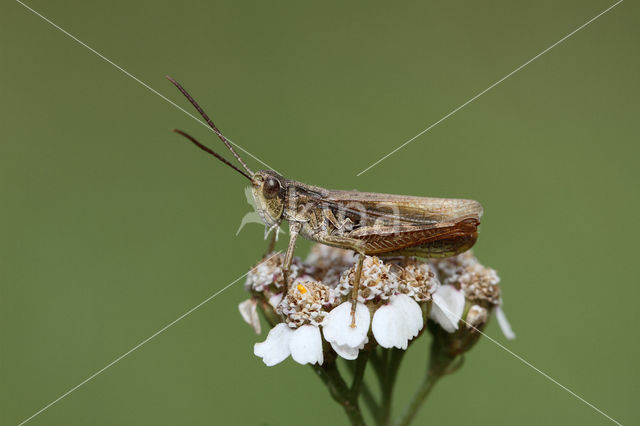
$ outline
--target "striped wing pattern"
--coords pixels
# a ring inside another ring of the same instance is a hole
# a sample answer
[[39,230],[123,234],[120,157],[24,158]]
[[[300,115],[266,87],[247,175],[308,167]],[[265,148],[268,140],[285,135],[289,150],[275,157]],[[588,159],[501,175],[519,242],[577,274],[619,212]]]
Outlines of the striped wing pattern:
[[362,229],[352,232],[347,236],[363,241],[365,251],[367,255],[390,253],[413,247],[419,248],[427,256],[431,247],[434,253],[439,253],[443,250],[450,251],[456,251],[456,245],[466,246],[471,238],[475,241],[479,220],[469,218],[455,223],[424,226],[402,227],[394,230],[366,229]]

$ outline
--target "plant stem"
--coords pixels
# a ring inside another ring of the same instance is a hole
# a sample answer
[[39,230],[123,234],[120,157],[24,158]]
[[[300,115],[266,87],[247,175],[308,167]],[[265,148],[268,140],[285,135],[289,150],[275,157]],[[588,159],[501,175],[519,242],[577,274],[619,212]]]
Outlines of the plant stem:
[[355,363],[355,368],[352,385],[350,391],[350,396],[357,399],[363,380],[369,355],[369,351],[360,351],[359,355]]
[[393,348],[388,351],[390,353],[384,358],[388,358],[388,362],[386,368],[386,373],[383,380],[382,391],[382,400],[378,417],[378,424],[386,426],[390,424],[391,414],[391,406],[393,391],[399,367],[405,351]]
[[352,426],[365,426],[365,422],[359,407],[357,393],[352,393],[340,375],[337,366],[336,362],[328,362],[321,366],[315,365],[312,366],[316,372],[327,386],[332,397],[336,401],[342,406],[349,419]]
[[374,397],[372,392],[366,382],[362,385],[361,391],[364,401],[372,416],[375,417],[379,411],[379,407],[377,402]]
[[[361,379],[360,388],[359,392],[362,396],[364,401],[372,416],[375,417],[378,413],[379,408],[376,400],[367,382]],[[356,376],[357,362],[347,362],[347,365],[354,377],[354,381]],[[374,350],[368,352],[367,356],[370,361],[373,362],[376,354]]]
[[380,348],[382,354],[378,353],[378,348],[371,349],[370,359],[379,382],[381,388],[383,385],[384,377],[385,373],[386,365],[385,357],[387,349]]
[[[310,365],[329,390],[331,397],[342,406],[349,419],[352,426],[365,426],[365,422],[359,407],[358,401],[359,391],[361,387],[368,358],[368,352],[362,351],[355,368],[354,379],[351,389],[348,387],[338,371],[336,361],[325,361],[325,365]],[[267,322],[273,327],[280,321],[279,317],[264,298],[261,301],[260,308]]]
[[402,416],[396,424],[399,426],[408,426],[417,414],[424,401],[441,376],[427,374],[424,379]]
[[417,414],[429,394],[438,380],[447,374],[456,370],[450,370],[450,366],[457,357],[445,351],[438,338],[435,335],[432,343],[431,352],[428,369],[423,380],[403,414],[395,425],[400,426],[406,426],[410,424]]

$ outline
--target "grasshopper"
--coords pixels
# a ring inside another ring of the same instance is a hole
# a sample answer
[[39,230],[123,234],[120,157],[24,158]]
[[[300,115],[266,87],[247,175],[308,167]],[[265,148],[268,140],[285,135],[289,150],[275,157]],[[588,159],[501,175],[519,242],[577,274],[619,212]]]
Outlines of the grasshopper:
[[283,220],[288,221],[290,238],[282,268],[286,292],[289,284],[288,277],[298,236],[329,246],[352,250],[358,254],[351,299],[351,326],[355,328],[355,314],[363,262],[367,254],[383,257],[398,256],[413,256],[427,258],[447,257],[461,253],[471,248],[477,240],[477,230],[483,210],[479,202],[472,200],[422,197],[325,189],[285,178],[273,170],[261,170],[253,172],[236,152],[227,138],[223,135],[204,111],[185,89],[171,77],[167,76],[196,109],[242,166],[244,171],[183,131],[173,129],[204,151],[214,156],[249,180],[258,212],[269,230],[275,229],[269,252],[273,249],[278,228]]

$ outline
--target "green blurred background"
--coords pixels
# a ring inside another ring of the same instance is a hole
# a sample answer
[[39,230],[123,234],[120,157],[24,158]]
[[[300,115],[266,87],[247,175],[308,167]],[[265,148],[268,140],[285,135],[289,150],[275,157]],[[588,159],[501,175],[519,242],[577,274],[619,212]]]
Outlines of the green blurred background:
[[[640,32],[639,6],[628,0],[359,178],[357,173],[612,4],[608,1],[460,2],[358,3],[243,2],[65,1],[30,0],[28,4],[187,110],[193,110],[163,76],[171,73],[191,91],[229,137],[290,178],[330,188],[479,199],[486,208],[476,254],[501,274],[506,311],[519,338],[506,343],[494,321],[487,333],[622,423],[638,423],[638,245],[639,176],[638,164]],[[264,251],[263,228],[252,224],[235,237],[242,216],[249,211],[242,178],[169,131],[176,126],[224,151],[211,132],[17,3],[9,1],[0,6],[0,125],[3,133],[0,148],[0,424],[17,424],[248,270]],[[259,339],[241,319],[236,306],[247,297],[241,281],[43,413],[30,424],[83,425],[255,424],[259,425],[342,424],[346,418],[310,369],[290,361],[268,369],[251,351]],[[463,369],[441,382],[420,414],[418,424],[607,424],[608,420],[485,338],[469,355]],[[424,370],[428,337],[410,350],[398,381],[396,414],[411,394]],[[297,253],[305,256],[310,244],[303,243]]]

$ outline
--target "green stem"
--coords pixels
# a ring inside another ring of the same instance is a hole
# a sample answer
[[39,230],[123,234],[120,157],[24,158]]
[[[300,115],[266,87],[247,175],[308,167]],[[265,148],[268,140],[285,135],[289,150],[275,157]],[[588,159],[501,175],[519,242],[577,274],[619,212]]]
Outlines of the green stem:
[[376,416],[379,411],[379,407],[377,402],[373,395],[373,393],[365,381],[361,389],[361,393],[364,401],[372,416]]
[[381,358],[381,364],[383,367],[383,372],[387,368],[389,360],[389,356],[390,352],[394,349],[390,349],[382,348],[381,346],[381,353],[382,351]]
[[[361,351],[361,355],[357,361],[353,384],[350,390],[339,373],[335,360],[325,361],[324,365],[313,365],[311,366],[319,377],[327,387],[332,398],[342,406],[349,419],[352,426],[366,426],[358,402],[359,391],[361,387],[368,358],[368,351]],[[278,316],[266,300],[262,299],[260,306],[262,312],[266,320],[273,328],[280,320]]]
[[386,371],[388,362],[388,354],[389,350],[384,348],[379,348],[380,350],[378,352],[378,348],[372,348],[370,358],[374,368],[378,381],[381,391],[385,384]]
[[352,426],[365,426],[365,422],[359,407],[358,400],[358,394],[352,394],[352,393],[340,375],[335,362],[328,362],[321,366],[314,365],[313,368],[327,386],[332,397],[335,401],[342,405],[344,410],[348,417]]
[[396,424],[398,426],[405,426],[410,424],[417,414],[424,401],[441,376],[430,374],[426,374],[422,383],[416,392],[404,413]]
[[360,351],[359,355],[355,363],[355,368],[352,385],[350,391],[350,396],[357,399],[363,380],[369,355],[369,351]]
[[457,363],[451,369],[450,367],[457,357],[448,352],[440,337],[435,334],[432,343],[428,369],[423,380],[403,414],[395,425],[400,426],[406,426],[410,424],[415,417],[436,383],[444,376],[456,370],[462,363]]
[[393,389],[396,381],[401,361],[405,352],[404,350],[396,349],[395,348],[389,350],[387,367],[382,388],[382,400],[378,417],[378,424],[386,426],[390,424],[391,414]]
[[[372,416],[376,416],[379,409],[378,404],[367,382],[359,378],[360,382],[360,387],[359,391],[362,396],[364,401]],[[356,379],[357,362],[347,362],[347,365],[354,377],[354,384]],[[367,358],[373,362],[375,354],[375,350],[370,350],[372,351],[368,351]],[[364,370],[362,372],[364,375]]]

